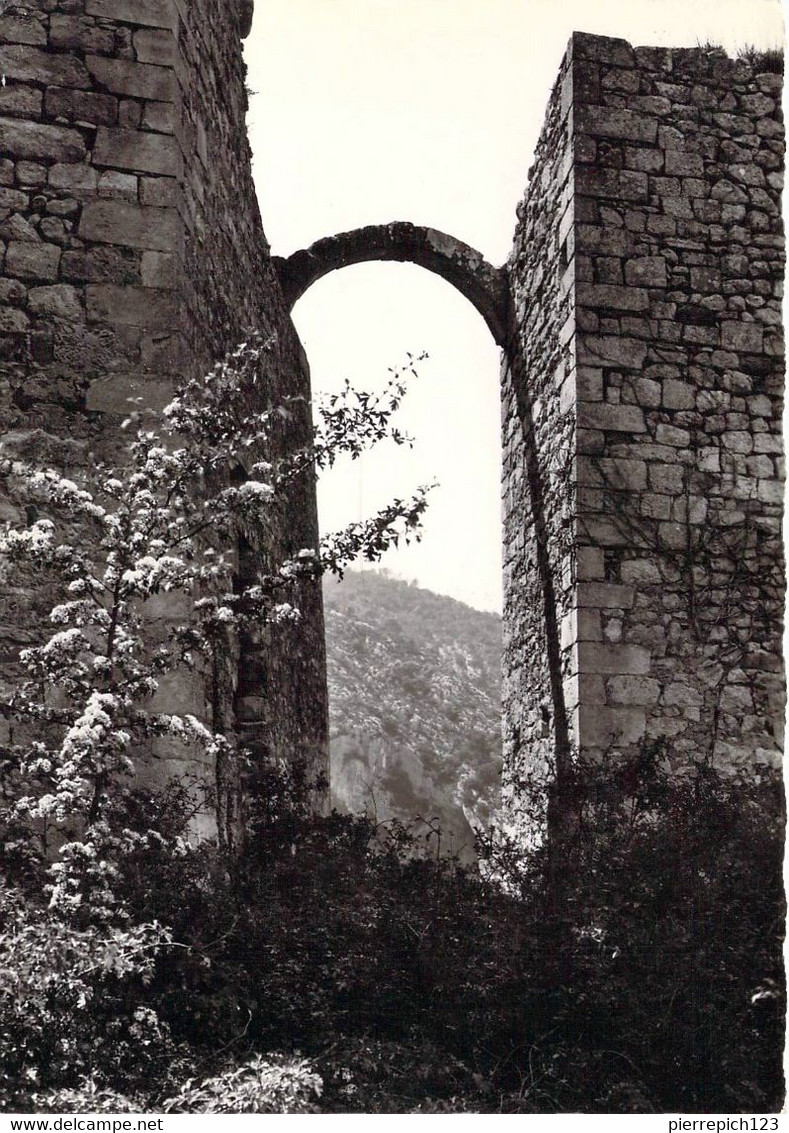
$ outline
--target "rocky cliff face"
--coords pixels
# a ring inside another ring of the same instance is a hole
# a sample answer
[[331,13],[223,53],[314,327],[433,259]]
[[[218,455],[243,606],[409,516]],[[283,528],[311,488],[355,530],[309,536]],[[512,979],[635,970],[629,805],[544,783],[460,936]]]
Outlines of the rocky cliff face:
[[420,828],[425,835],[433,818],[442,826],[442,847],[473,857],[473,829],[486,826],[497,803],[500,768],[500,620],[497,615],[482,613],[453,600],[376,573],[349,573],[343,583],[326,582],[325,591],[330,707],[331,788],[334,805],[345,810],[370,813],[382,821],[394,816],[406,822],[417,816],[424,820]]

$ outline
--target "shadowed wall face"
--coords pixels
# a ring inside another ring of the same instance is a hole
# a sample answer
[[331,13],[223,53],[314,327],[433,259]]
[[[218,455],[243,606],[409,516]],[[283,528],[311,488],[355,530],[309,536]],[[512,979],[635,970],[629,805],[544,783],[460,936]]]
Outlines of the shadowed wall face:
[[[240,34],[248,31],[251,3],[220,0],[28,0],[0,17],[0,66],[6,81],[0,92],[0,299],[0,426],[5,454],[40,458],[62,469],[79,470],[117,450],[119,425],[134,398],[153,410],[165,405],[179,376],[200,374],[254,328],[271,340],[266,404],[309,393],[309,373],[272,268],[256,202],[245,123],[246,101]],[[225,658],[223,720],[238,730],[257,756],[305,757],[318,771],[326,771],[326,700],[322,612],[319,586],[304,586],[298,648],[285,634],[245,641]],[[314,484],[306,483],[294,492],[270,530],[246,532],[238,570],[251,573],[318,541]],[[4,599],[1,614],[6,663],[35,635],[29,621],[51,606],[50,597],[31,587]],[[204,713],[207,695],[200,682],[178,678],[159,693],[168,708]],[[174,742],[162,748],[146,774],[156,779],[195,770]],[[277,443],[284,448],[302,444],[311,433],[307,406]],[[18,520],[19,512],[12,485],[3,497],[3,517]],[[163,625],[174,612],[164,607]]]
[[[563,700],[574,748],[594,758],[633,755],[642,744],[658,742],[667,764],[676,771],[701,758],[720,768],[774,766],[780,757],[784,703],[781,647],[784,581],[781,537],[783,350],[781,304],[784,257],[780,201],[784,148],[780,106],[781,77],[759,60],[734,62],[718,51],[633,48],[623,41],[575,34],[555,88],[520,218],[510,267],[519,336],[513,374],[530,406],[557,613]],[[549,661],[523,440],[505,381],[505,776],[539,775],[556,743],[545,686],[533,669]]]

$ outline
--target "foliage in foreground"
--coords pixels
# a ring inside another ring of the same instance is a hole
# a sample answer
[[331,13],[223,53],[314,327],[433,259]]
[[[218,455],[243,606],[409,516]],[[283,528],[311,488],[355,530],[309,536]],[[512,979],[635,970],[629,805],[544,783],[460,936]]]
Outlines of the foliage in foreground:
[[[184,851],[179,829],[187,810],[179,796],[136,801],[126,817],[153,813],[162,835],[153,848],[127,856],[120,884],[131,924],[167,926],[156,931],[103,925],[77,931],[18,888],[4,894],[5,929],[0,937],[0,969],[18,972],[12,994],[0,992],[0,1042],[6,1054],[2,1091],[5,1109],[206,1112],[762,1112],[780,1109],[783,1002],[780,950],[784,910],[781,882],[782,800],[777,783],[725,783],[703,767],[682,783],[668,780],[648,755],[606,780],[592,772],[578,783],[580,821],[559,909],[552,907],[539,854],[509,892],[415,841],[406,829],[343,816],[311,817],[292,781],[272,772],[249,848],[232,856],[206,844]],[[507,870],[506,847],[491,848],[490,869]]]

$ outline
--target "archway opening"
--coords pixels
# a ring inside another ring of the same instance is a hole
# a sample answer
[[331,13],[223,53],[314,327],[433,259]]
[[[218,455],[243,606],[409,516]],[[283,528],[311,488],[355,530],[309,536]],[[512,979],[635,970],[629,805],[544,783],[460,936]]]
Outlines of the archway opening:
[[326,601],[332,756],[331,773],[334,802],[346,809],[371,811],[378,817],[419,815],[441,818],[446,848],[469,853],[473,845],[472,823],[485,823],[496,802],[500,768],[500,645],[501,573],[499,351],[486,324],[468,301],[444,281],[411,264],[369,262],[331,273],[311,287],[294,307],[294,319],[308,358],[315,393],[336,391],[346,378],[357,388],[382,389],[391,368],[410,354],[427,353],[403,405],[403,426],[414,436],[414,449],[387,447],[330,472],[319,485],[319,513],[323,532],[374,512],[395,495],[406,496],[419,484],[436,480],[421,542],[388,555],[381,565],[396,577],[382,580],[378,568],[366,567],[340,585],[327,583]]

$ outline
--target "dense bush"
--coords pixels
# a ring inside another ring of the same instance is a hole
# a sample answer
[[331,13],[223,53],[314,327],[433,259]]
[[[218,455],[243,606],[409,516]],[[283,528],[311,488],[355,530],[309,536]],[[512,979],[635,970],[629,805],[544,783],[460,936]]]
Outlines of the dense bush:
[[[726,782],[702,767],[680,782],[661,773],[656,753],[614,772],[589,769],[575,783],[575,823],[558,889],[538,853],[519,875],[519,893],[435,853],[435,838],[417,840],[401,825],[378,828],[362,818],[310,815],[294,777],[270,775],[246,848],[234,857],[206,845],[186,850],[179,829],[188,813],[179,796],[130,802],[126,820],[132,829],[135,813],[161,825],[162,836],[126,859],[120,884],[129,924],[73,929],[19,895],[6,895],[6,928],[0,938],[0,967],[18,972],[9,993],[0,992],[0,1041],[12,1054],[3,1084],[6,1109],[166,1107],[174,1111],[325,1112],[766,1112],[782,1105],[782,791],[774,781]],[[489,848],[488,872],[507,868],[506,845]]]

